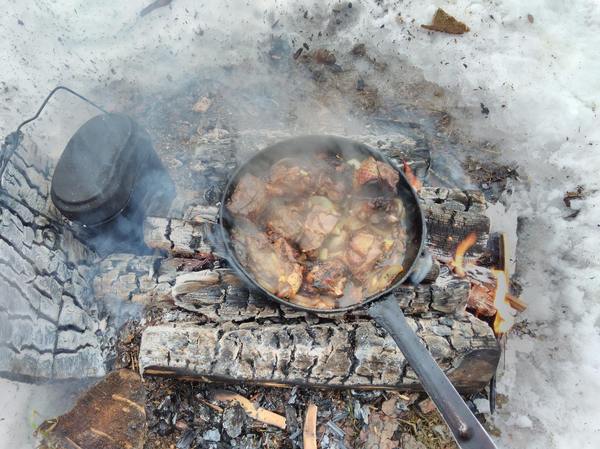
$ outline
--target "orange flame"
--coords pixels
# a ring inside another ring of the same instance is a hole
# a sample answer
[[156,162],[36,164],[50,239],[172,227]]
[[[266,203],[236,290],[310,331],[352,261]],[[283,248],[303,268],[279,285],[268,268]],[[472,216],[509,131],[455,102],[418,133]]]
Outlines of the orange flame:
[[456,250],[454,259],[452,260],[450,264],[454,269],[455,274],[460,277],[465,277],[466,275],[464,268],[464,256],[467,251],[476,243],[477,237],[475,233],[470,233],[466,238],[459,243]]
[[422,183],[414,173],[412,169],[409,164],[405,161],[403,163],[403,168],[405,176],[407,179],[410,185],[417,191],[418,191],[423,187]]
[[509,299],[509,288],[508,277],[506,271],[500,270],[491,270],[497,282],[495,292],[494,305],[497,311],[495,317],[493,325],[493,329],[496,335],[506,334],[511,328],[514,323],[514,318],[515,312]]

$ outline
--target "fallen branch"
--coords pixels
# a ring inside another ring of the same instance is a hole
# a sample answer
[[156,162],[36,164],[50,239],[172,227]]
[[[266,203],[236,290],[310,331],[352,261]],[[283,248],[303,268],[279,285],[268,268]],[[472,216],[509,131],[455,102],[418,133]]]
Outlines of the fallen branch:
[[317,415],[317,406],[314,404],[309,404],[306,414],[303,431],[303,449],[317,449],[316,431]]
[[251,401],[241,395],[227,391],[218,391],[214,397],[220,401],[234,401],[239,403],[246,413],[247,415],[256,420],[282,429],[286,429],[286,420],[283,416],[267,410],[261,407],[257,408],[253,405]]

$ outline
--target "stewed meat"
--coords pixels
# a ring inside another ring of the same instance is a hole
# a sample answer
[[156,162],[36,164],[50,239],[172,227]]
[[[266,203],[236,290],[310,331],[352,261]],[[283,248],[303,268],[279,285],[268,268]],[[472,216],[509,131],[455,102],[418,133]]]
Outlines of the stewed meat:
[[395,194],[400,175],[389,165],[370,157],[362,161],[344,160],[343,155],[318,154],[313,156],[281,159],[273,164],[263,180],[248,173],[241,178],[227,206],[234,217],[232,233],[234,247],[240,261],[262,287],[277,296],[299,305],[316,309],[331,309],[350,306],[388,288],[401,273],[407,241],[404,204]]
[[375,235],[365,231],[361,231],[354,235],[350,242],[349,246],[346,252],[346,262],[350,271],[359,280],[364,281],[380,258],[384,254],[383,247],[383,239]]
[[310,208],[305,221],[302,236],[299,243],[300,247],[303,252],[308,252],[317,249],[322,245],[328,234],[332,232],[339,220],[339,214],[331,201],[324,197],[315,196],[310,198],[309,203]]
[[255,218],[259,216],[265,208],[267,204],[266,184],[259,178],[251,174],[246,174],[241,177],[228,203],[228,209],[234,214],[249,218]]
[[304,229],[305,213],[303,206],[293,203],[285,203],[277,199],[272,202],[266,216],[266,225],[267,229],[280,235],[291,242],[296,242],[300,237]]
[[252,224],[248,222],[243,222],[234,231],[234,247],[243,264],[253,272],[259,284],[269,291],[283,298],[293,299],[300,288],[303,280],[303,267],[296,260],[297,252],[282,238],[275,235],[270,236],[260,231]]
[[314,179],[309,171],[304,168],[300,161],[288,158],[279,161],[271,167],[269,182],[267,186],[269,193],[273,196],[297,197],[309,193],[314,186]]
[[372,157],[368,157],[359,166],[354,175],[354,186],[361,186],[374,181],[389,188],[394,192],[399,181],[399,173],[389,165],[381,161],[377,161]]
[[339,297],[343,295],[345,286],[347,281],[347,269],[344,263],[339,260],[335,260],[320,262],[315,265],[306,276],[307,290],[318,292]]

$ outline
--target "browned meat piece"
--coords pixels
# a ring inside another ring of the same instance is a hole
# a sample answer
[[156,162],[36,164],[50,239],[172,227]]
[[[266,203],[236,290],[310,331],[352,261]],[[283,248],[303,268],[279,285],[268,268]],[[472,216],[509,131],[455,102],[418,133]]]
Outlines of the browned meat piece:
[[369,157],[362,162],[354,175],[354,185],[358,187],[373,181],[377,181],[388,187],[394,192],[399,181],[399,173],[388,164],[380,161],[376,161],[373,157]]
[[340,218],[332,203],[326,197],[313,197],[308,201],[311,208],[304,223],[304,228],[302,236],[300,240],[300,248],[305,252],[312,251],[319,248],[329,233],[334,229]]
[[315,194],[326,197],[337,204],[345,200],[351,189],[352,185],[352,174],[353,169],[341,159],[331,154],[322,154],[317,157],[318,159],[310,170],[314,176]]
[[388,198],[381,197],[370,199],[356,198],[351,201],[349,215],[358,220],[369,223],[386,225],[398,223],[403,218],[405,213],[403,204],[401,200],[396,198]]
[[350,183],[348,182],[348,178],[343,178],[337,173],[330,173],[323,171],[318,174],[316,184],[317,188],[316,193],[319,195],[325,196],[332,201],[338,203],[344,200],[350,191]]
[[267,204],[266,186],[262,180],[251,174],[245,174],[239,181],[228,203],[228,208],[233,214],[251,218],[257,217],[263,211]]
[[352,237],[349,247],[346,252],[346,264],[355,277],[363,281],[367,278],[370,272],[383,254],[382,245],[383,242],[381,238],[366,231],[360,231]]
[[301,207],[294,204],[285,204],[281,202],[274,202],[269,209],[268,216],[266,222],[268,229],[291,241],[295,241],[299,238],[303,231],[304,222],[305,218],[304,213]]
[[271,167],[269,182],[267,186],[268,192],[274,196],[282,196],[293,197],[308,194],[313,187],[314,183],[314,177],[308,170],[303,167],[302,161],[289,158],[285,158],[280,160]]
[[316,264],[306,276],[307,289],[309,292],[314,291],[332,295],[336,297],[340,297],[344,294],[344,290],[347,279],[345,266],[339,259]]
[[325,296],[309,296],[298,294],[292,300],[292,302],[299,305],[303,307],[315,308],[320,309],[331,309],[335,308],[338,304],[336,299]]
[[404,270],[400,263],[393,263],[378,269],[371,273],[366,283],[367,294],[371,295],[386,289],[390,286],[398,275]]
[[301,287],[303,276],[303,267],[295,261],[296,254],[292,247],[281,237],[277,237],[273,241],[265,234],[249,226],[247,228],[234,234],[236,253],[246,261],[245,265],[252,273],[259,284],[267,290],[282,298],[293,298]]

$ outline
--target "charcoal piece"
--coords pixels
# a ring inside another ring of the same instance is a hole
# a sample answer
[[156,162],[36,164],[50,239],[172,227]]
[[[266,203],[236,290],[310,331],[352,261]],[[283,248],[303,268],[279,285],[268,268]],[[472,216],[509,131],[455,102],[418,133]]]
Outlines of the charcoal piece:
[[244,411],[240,406],[236,404],[224,410],[222,423],[223,429],[227,434],[230,438],[236,438],[241,435],[243,427],[245,423],[245,419],[246,415]]
[[195,433],[193,430],[189,429],[185,431],[184,432],[178,441],[176,445],[176,449],[190,449],[190,448],[195,437]]

